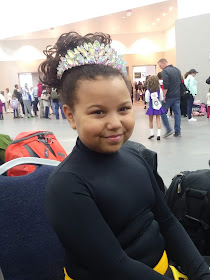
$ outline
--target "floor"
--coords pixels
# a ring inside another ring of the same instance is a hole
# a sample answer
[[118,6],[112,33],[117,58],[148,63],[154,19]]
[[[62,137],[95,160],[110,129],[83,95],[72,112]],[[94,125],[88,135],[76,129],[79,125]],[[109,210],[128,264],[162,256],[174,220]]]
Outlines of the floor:
[[[172,136],[166,139],[161,138],[161,141],[157,141],[155,137],[151,140],[148,140],[149,133],[148,122],[148,118],[145,114],[145,110],[141,101],[140,104],[134,105],[135,116],[136,120],[135,128],[132,136],[130,140],[142,143],[144,145],[148,148],[157,152],[158,156],[158,170],[164,181],[166,186],[168,187],[174,175],[181,171],[208,168],[208,161],[210,158],[210,121],[208,121],[206,117],[198,117],[198,122],[188,122],[186,118],[182,117],[182,138],[176,138]],[[19,133],[23,131],[34,130],[48,130],[53,132],[68,154],[70,153],[75,143],[77,137],[77,133],[71,129],[67,121],[62,119],[56,120],[52,114],[50,119],[48,120],[36,118],[26,119],[13,119],[13,113],[8,113],[4,115],[4,120],[0,122],[0,133],[8,134],[12,139]],[[169,121],[173,126],[174,119],[170,117]],[[164,133],[164,127],[161,132]]]

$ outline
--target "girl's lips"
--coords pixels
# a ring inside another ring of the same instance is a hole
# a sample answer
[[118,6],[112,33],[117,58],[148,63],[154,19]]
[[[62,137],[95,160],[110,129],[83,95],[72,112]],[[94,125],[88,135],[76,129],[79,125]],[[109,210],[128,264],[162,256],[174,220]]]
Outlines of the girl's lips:
[[122,135],[111,135],[113,136],[105,137],[105,138],[110,141],[113,142],[118,142],[120,139]]

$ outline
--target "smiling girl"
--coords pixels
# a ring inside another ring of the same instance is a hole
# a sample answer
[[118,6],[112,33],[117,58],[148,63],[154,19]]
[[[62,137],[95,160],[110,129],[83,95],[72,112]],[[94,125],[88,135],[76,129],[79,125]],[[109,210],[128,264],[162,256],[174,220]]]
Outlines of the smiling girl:
[[49,218],[66,252],[65,273],[65,279],[84,280],[138,280],[142,279],[153,280],[166,280],[173,277],[171,269],[168,264],[167,254],[184,270],[190,279],[210,279],[210,275],[207,266],[188,236],[182,227],[167,207],[152,172],[147,164],[135,149],[129,148],[123,145],[131,136],[134,126],[134,117],[130,95],[126,83],[126,67],[122,59],[110,45],[111,41],[110,36],[101,33],[89,34],[83,37],[73,31],[62,35],[54,46],[46,50],[47,59],[40,65],[41,78],[44,84],[59,89],[62,97],[64,113],[72,128],[78,131],[77,142],[72,152],[54,171],[49,178],[47,188],[47,206]]

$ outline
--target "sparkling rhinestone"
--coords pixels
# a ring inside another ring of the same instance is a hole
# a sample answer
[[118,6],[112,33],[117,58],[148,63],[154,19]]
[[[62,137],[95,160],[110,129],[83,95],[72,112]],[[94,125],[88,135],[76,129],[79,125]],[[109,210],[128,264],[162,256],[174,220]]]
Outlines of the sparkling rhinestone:
[[72,50],[68,50],[67,53],[70,58],[74,58],[75,54]]

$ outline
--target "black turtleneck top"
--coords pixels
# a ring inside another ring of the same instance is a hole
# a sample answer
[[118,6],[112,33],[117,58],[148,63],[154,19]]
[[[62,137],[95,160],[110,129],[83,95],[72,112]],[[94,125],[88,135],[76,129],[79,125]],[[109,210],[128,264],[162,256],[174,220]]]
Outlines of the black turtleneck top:
[[180,224],[170,211],[167,206],[156,182],[152,172],[147,164],[135,149],[122,146],[118,152],[111,154],[100,154],[89,149],[78,139],[76,145],[71,153],[54,171],[49,178],[47,186],[47,208],[50,221],[66,251],[66,269],[69,276],[75,280],[138,280],[142,279],[151,280],[165,280],[170,279],[158,273],[153,270],[165,250],[170,258],[183,268],[190,280],[201,279],[210,279],[210,275],[207,266],[190,239]]

